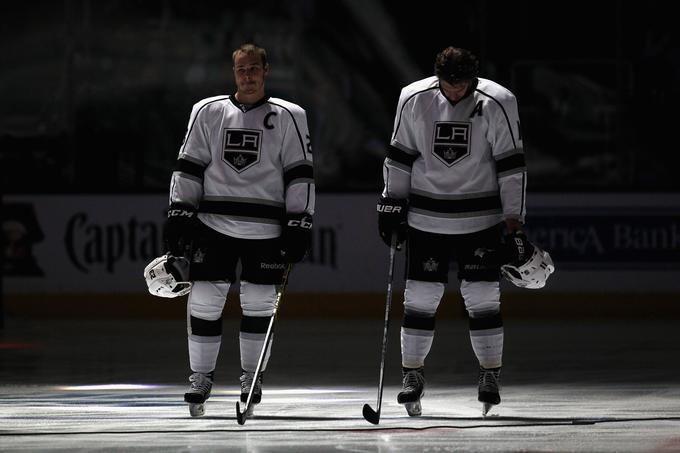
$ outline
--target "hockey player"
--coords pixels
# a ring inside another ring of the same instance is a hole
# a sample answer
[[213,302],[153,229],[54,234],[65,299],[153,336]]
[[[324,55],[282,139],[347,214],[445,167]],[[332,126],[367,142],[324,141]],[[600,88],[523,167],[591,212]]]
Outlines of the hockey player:
[[[312,216],[315,204],[315,190],[310,139],[305,111],[296,104],[265,95],[265,81],[270,70],[265,49],[252,44],[243,44],[232,55],[236,94],[204,99],[193,106],[186,135],[170,183],[170,205],[164,233],[168,251],[164,269],[156,265],[156,275],[166,270],[176,278],[170,280],[173,288],[160,288],[159,295],[190,291],[188,299],[188,346],[191,372],[189,390],[184,396],[192,416],[204,415],[204,403],[210,395],[222,335],[222,312],[230,285],[236,280],[237,261],[241,263],[240,288],[241,319],[239,336],[241,365],[241,401],[245,402],[254,384],[251,408],[261,400],[261,375],[256,378],[254,374],[276,298],[276,285],[280,283],[286,263],[300,262],[311,245]],[[189,276],[182,265],[183,257],[189,258]],[[262,367],[264,371],[270,353],[268,349]]]
[[505,263],[522,259],[527,239],[522,232],[525,210],[526,171],[516,98],[510,91],[497,83],[478,76],[478,60],[469,50],[449,47],[438,54],[435,61],[435,75],[415,82],[403,88],[399,98],[391,141],[383,167],[384,187],[378,206],[380,235],[387,245],[395,233],[399,244],[407,240],[408,269],[404,297],[404,316],[401,331],[401,348],[403,372],[403,390],[398,395],[398,400],[412,416],[421,414],[421,399],[425,388],[424,364],[431,347],[435,331],[435,315],[448,280],[449,262],[452,257],[457,260],[460,289],[469,317],[470,340],[480,366],[478,396],[485,415],[492,406],[500,403],[499,386],[504,335],[501,315],[499,282],[501,261],[483,259],[486,251],[500,251],[504,232],[510,240]]

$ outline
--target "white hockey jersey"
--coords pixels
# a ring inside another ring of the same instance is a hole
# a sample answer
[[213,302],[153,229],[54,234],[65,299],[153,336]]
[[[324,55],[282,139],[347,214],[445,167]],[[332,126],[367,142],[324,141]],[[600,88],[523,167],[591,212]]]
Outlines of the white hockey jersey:
[[305,111],[297,105],[277,98],[266,97],[246,110],[233,96],[219,96],[202,100],[193,106],[187,132],[171,179],[170,205],[185,204],[198,209],[198,219],[209,227],[232,237],[250,239],[266,239],[280,236],[280,222],[287,213],[313,213],[315,204],[312,150]]
[[480,77],[472,93],[455,103],[449,101],[441,91],[437,77],[433,76],[413,83],[402,89],[396,113],[392,138],[383,167],[384,187],[383,196],[409,200],[408,224],[422,231],[445,234],[460,234],[479,231],[492,226],[507,218],[515,218],[523,222],[525,213],[526,169],[516,99],[510,91],[495,82]]

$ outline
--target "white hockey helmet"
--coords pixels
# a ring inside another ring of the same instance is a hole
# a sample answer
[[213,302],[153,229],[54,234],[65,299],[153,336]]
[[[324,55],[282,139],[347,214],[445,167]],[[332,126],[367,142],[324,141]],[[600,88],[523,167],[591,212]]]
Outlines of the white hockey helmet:
[[173,298],[185,295],[190,292],[192,285],[188,280],[189,262],[184,258],[176,258],[167,254],[160,257],[156,258],[145,267],[144,272],[144,276],[150,293],[155,296],[167,298]]
[[555,267],[549,253],[532,244],[534,249],[530,257],[524,263],[516,263],[506,264],[501,266],[501,272],[506,279],[518,287],[530,289],[538,289],[544,287],[548,278],[554,271]]

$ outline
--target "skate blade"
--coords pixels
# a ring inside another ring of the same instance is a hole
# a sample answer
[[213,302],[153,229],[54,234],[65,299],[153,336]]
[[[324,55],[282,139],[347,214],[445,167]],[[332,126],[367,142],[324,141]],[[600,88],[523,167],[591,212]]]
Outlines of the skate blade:
[[497,414],[489,414],[489,413],[493,407],[497,406],[496,405],[488,403],[483,403],[482,411],[482,415],[483,417],[492,416],[497,416]]
[[205,413],[205,408],[203,403],[189,403],[189,411],[191,416],[194,417],[199,417],[204,415]]
[[405,403],[404,406],[409,416],[420,416],[422,413],[422,407],[420,401],[415,401],[417,402],[409,403]]

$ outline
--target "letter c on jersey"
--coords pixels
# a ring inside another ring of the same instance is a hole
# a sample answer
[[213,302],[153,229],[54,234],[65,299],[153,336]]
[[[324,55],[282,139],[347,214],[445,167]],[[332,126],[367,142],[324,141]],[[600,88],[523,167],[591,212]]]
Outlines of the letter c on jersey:
[[270,112],[266,114],[263,121],[264,127],[267,129],[274,129],[274,125],[269,122],[270,117],[275,116],[278,114],[275,112]]

